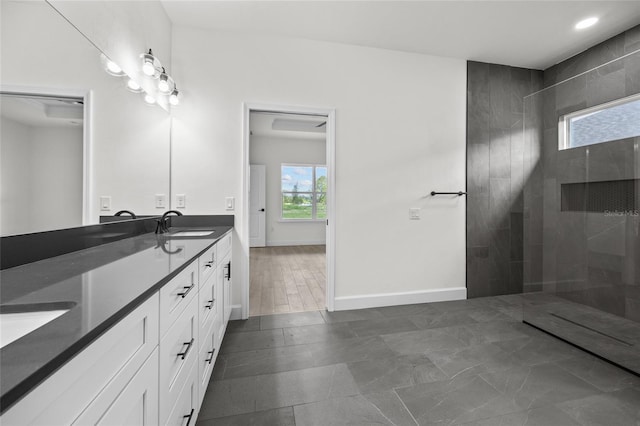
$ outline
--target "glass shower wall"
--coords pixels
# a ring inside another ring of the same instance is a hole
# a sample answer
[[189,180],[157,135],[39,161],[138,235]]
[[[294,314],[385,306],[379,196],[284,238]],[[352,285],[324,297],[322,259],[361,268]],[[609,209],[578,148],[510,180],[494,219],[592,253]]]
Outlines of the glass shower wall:
[[[532,293],[525,295],[523,321],[541,329],[632,371],[640,375],[640,124],[635,105],[640,105],[633,96],[640,93],[640,51],[632,53],[528,96],[524,100],[524,126],[526,182],[524,190],[524,289]],[[616,139],[612,134],[624,134],[623,138]]]

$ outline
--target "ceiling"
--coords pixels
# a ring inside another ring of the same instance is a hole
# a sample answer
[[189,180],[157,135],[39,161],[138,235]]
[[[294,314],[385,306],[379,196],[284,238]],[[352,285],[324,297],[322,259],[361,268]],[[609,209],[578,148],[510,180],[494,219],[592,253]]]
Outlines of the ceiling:
[[40,127],[81,127],[83,122],[83,117],[84,109],[82,104],[77,104],[83,99],[59,99],[50,97],[42,98],[35,96],[23,96],[3,95],[0,104],[0,115],[4,117],[20,123],[27,126]]
[[[263,136],[303,140],[310,140],[325,141],[326,137],[326,125],[322,127],[321,123],[326,123],[326,117],[322,116],[317,116],[303,115],[284,113],[262,112],[251,112],[250,117],[250,130],[252,136]],[[301,127],[294,124],[299,123],[304,127],[308,127],[309,131],[285,130],[274,129],[273,121],[283,123],[280,128],[296,129]]]
[[[640,1],[553,1],[549,0],[527,1],[457,1],[219,1],[161,0],[173,24],[211,29],[248,32],[260,35],[278,35],[450,57],[538,69],[545,69],[590,47],[640,23]],[[601,19],[594,27],[579,31],[573,28],[576,22],[590,16],[597,16]]]

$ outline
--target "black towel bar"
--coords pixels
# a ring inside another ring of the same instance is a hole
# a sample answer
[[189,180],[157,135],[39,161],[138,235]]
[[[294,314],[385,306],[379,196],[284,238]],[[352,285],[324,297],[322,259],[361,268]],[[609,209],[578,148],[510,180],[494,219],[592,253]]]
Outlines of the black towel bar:
[[440,192],[432,191],[431,194],[432,196],[441,195],[459,195],[457,196],[467,195],[467,192],[460,191],[456,192]]

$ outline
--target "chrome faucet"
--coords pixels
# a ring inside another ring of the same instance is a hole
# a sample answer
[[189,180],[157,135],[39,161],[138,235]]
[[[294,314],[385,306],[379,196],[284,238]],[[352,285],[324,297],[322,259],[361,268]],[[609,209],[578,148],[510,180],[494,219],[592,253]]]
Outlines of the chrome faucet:
[[120,216],[124,214],[127,214],[131,216],[133,218],[131,219],[136,219],[137,217],[132,211],[126,210],[121,210],[114,214],[116,215],[113,216]]
[[163,214],[161,218],[157,220],[157,224],[155,232],[156,234],[160,234],[168,232],[168,230],[167,223],[169,219],[168,217],[170,214],[174,214],[178,216],[182,216],[182,213],[178,211],[174,210],[169,210]]

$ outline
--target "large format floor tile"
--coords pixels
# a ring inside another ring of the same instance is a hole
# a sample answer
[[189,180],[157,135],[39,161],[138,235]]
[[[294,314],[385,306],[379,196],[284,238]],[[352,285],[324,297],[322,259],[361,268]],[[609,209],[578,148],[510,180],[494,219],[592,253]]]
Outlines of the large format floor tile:
[[312,312],[254,317],[247,321],[233,321],[229,324],[198,419],[198,425],[382,425],[413,426],[417,425],[548,426],[600,425],[612,426],[640,424],[640,378],[521,322],[523,307],[548,303],[547,295],[502,296],[469,300],[336,312]]

